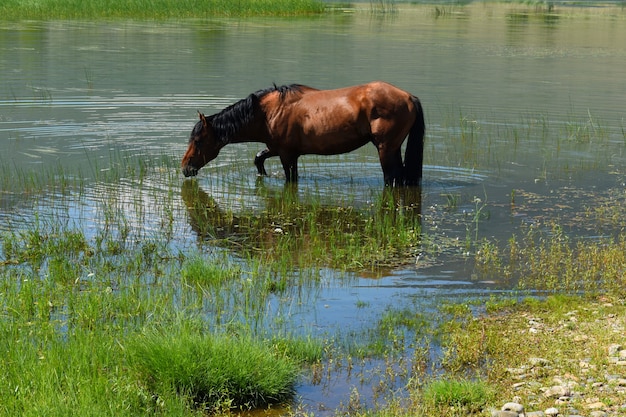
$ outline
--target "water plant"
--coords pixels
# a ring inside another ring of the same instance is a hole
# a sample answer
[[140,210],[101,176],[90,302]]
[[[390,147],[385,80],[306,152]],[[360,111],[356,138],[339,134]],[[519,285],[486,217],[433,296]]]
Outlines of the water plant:
[[373,13],[379,13],[383,14],[390,13],[397,13],[397,7],[394,0],[370,0],[370,11]]
[[413,258],[419,249],[420,242],[421,218],[418,207],[411,206],[405,198],[399,206],[400,199],[391,192],[385,193],[364,210],[355,208],[349,203],[334,207],[323,207],[315,196],[302,197],[289,191],[267,196],[266,210],[262,213],[253,211],[236,214],[226,208],[222,208],[193,181],[186,181],[182,191],[183,199],[188,209],[193,228],[203,237],[212,241],[218,239],[226,245],[249,256],[262,256],[273,265],[330,266],[347,270],[368,268],[374,270],[379,267],[405,262]]

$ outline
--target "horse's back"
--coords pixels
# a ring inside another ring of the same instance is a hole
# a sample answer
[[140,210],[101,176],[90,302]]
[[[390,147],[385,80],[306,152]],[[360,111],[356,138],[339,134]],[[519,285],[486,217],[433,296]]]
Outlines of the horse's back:
[[270,116],[270,129],[273,134],[274,140],[289,148],[298,149],[301,154],[333,154],[349,152],[370,142],[377,144],[387,141],[391,135],[394,139],[402,135],[406,136],[414,118],[414,106],[411,99],[412,95],[386,82],[375,81],[369,83],[329,90],[318,90],[302,86],[296,96],[283,100],[274,113],[275,117]]

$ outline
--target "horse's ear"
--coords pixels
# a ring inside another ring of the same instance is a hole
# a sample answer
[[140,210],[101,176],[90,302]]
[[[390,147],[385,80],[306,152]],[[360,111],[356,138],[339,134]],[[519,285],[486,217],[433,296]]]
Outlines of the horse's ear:
[[208,122],[207,121],[204,114],[202,114],[199,110],[198,113],[200,120],[201,120],[204,127],[207,127]]

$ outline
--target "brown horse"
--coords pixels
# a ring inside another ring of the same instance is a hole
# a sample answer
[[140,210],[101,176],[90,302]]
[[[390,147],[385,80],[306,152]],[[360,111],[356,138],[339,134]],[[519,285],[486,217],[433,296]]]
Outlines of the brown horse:
[[[195,176],[198,170],[216,157],[223,146],[231,143],[252,142],[263,142],[267,147],[256,155],[255,164],[260,175],[266,175],[264,161],[271,156],[279,156],[288,182],[298,180],[297,161],[301,155],[309,154],[332,155],[350,152],[370,142],[376,145],[386,185],[419,185],[422,175],[422,166],[425,124],[422,107],[418,98],[385,82],[372,82],[367,84],[333,90],[319,90],[301,85],[275,86],[256,92],[215,114],[207,117],[199,112],[200,119],[191,133],[188,148],[182,160],[182,169],[185,176]],[[408,139],[403,163],[401,153],[401,146],[408,134]]]

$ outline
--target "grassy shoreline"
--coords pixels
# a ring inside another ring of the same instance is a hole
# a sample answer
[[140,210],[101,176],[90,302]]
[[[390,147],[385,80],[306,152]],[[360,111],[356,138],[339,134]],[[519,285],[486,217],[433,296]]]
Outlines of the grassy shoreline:
[[188,0],[183,2],[175,0],[158,0],[147,2],[140,0],[113,0],[109,1],[95,0],[84,1],[62,0],[43,0],[36,2],[26,2],[18,0],[6,0],[0,7],[0,14],[3,20],[44,20],[67,19],[114,19],[119,18],[142,19],[175,19],[219,17],[278,16],[310,15],[323,13],[325,9],[325,4],[317,0],[248,0],[233,1],[227,0]]
[[488,0],[454,4],[434,1],[423,3],[380,1],[349,3],[339,1],[335,2],[325,2],[321,0],[196,0],[177,1],[173,0],[156,0],[148,2],[141,0],[41,0],[30,2],[19,0],[4,0],[0,6],[0,20],[8,21],[31,20],[73,20],[126,19],[149,20],[221,18],[229,17],[238,18],[272,16],[313,16],[336,10],[364,11],[375,14],[391,14],[411,10],[420,10],[437,18],[445,18],[470,13],[475,17],[492,17],[494,13],[505,13],[507,18],[536,18],[543,19],[549,15],[570,16],[605,15],[613,19],[624,15],[624,8],[622,4],[612,2],[599,4],[593,2],[576,5],[564,4],[553,4],[549,2],[516,0],[512,1]]

